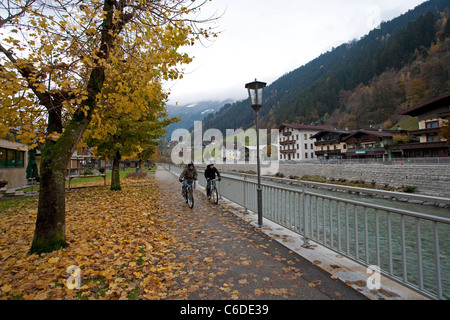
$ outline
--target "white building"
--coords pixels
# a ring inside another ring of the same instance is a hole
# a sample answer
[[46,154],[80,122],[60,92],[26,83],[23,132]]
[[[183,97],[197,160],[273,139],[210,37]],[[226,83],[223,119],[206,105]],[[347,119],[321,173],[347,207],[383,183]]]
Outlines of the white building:
[[279,128],[280,142],[279,157],[280,161],[286,161],[290,160],[299,161],[307,161],[316,160],[315,149],[315,139],[311,138],[314,135],[323,130],[327,130],[332,129],[332,127],[323,125],[313,125],[291,124],[282,124]]

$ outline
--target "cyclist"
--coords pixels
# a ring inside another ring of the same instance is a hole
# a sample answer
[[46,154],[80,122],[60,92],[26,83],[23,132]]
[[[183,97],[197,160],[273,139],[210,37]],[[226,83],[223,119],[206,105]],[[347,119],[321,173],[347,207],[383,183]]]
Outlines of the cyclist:
[[190,186],[192,190],[194,190],[193,189],[192,185],[194,180],[197,181],[198,174],[193,162],[190,162],[186,168],[184,169],[179,178],[179,182],[183,182],[182,191],[182,195],[184,196],[188,182]]
[[208,199],[210,197],[211,189],[211,180],[216,179],[216,173],[218,177],[218,181],[221,181],[221,177],[219,171],[214,167],[214,163],[210,163],[204,173],[205,177],[207,181],[207,185],[206,189],[207,191],[207,195]]

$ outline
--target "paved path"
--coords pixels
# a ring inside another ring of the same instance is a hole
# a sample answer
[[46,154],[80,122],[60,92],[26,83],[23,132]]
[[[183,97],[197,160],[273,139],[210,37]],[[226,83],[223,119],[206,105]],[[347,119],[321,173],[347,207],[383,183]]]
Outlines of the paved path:
[[234,214],[232,208],[221,202],[217,205],[210,203],[203,192],[195,191],[195,205],[192,210],[185,203],[181,195],[181,185],[173,174],[159,166],[155,174],[164,202],[164,212],[168,213],[165,219],[172,235],[179,239],[181,245],[177,257],[184,265],[179,281],[180,286],[185,292],[185,297],[189,299],[202,299],[277,300],[363,300],[368,298],[339,280],[332,279],[330,274],[293,252]]

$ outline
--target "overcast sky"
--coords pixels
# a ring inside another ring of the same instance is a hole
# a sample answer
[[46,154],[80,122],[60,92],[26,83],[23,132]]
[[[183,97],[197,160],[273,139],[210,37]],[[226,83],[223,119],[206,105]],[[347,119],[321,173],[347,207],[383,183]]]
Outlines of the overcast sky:
[[166,89],[171,91],[169,103],[182,105],[209,100],[221,101],[227,99],[242,100],[248,96],[244,86],[256,78],[269,84],[276,80],[284,74],[302,66],[320,55],[343,43],[360,38],[378,26],[381,21],[389,21],[426,1],[422,0],[306,0],[212,0],[203,9],[204,17],[215,11],[224,14],[214,26],[222,33],[211,43],[207,43],[207,47],[200,44],[180,50],[196,57],[192,63],[184,67],[185,75],[183,79],[166,85]]

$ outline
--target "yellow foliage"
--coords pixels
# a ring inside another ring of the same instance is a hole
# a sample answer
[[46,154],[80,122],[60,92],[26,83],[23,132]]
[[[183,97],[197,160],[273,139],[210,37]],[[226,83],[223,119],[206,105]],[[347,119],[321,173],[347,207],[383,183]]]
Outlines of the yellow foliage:
[[[24,58],[15,60],[6,56],[6,52],[0,52],[0,114],[5,115],[0,118],[0,127],[2,132],[28,124],[29,128],[22,131],[26,140],[35,141],[45,139],[48,112],[52,104],[43,104],[43,99],[49,94],[58,98],[66,95],[68,98],[63,101],[63,121],[69,121],[87,96],[86,83],[93,68],[101,66],[107,70],[107,83],[98,99],[99,107],[111,112],[128,115],[132,114],[135,119],[150,111],[145,106],[148,101],[164,101],[168,98],[160,83],[161,79],[176,79],[182,76],[180,65],[192,61],[187,55],[178,52],[179,48],[189,43],[190,34],[196,33],[205,35],[209,33],[200,28],[195,29],[182,18],[199,11],[199,6],[187,0],[182,0],[175,6],[163,3],[139,6],[140,21],[132,19],[121,26],[120,33],[110,32],[114,39],[108,59],[104,59],[99,47],[102,23],[107,14],[97,0],[84,1],[79,9],[68,14],[54,14],[51,8],[41,9],[32,5],[22,8],[24,14],[18,15],[5,9],[5,26],[14,31],[0,38],[10,45],[9,51]],[[24,20],[30,26],[25,39],[15,36]],[[113,23],[122,24],[123,12],[117,8],[113,15]],[[106,122],[100,119],[108,115],[101,111],[95,115],[99,128]],[[159,11],[164,13],[165,18],[176,17],[173,21],[166,20],[160,21],[159,16],[154,13]],[[80,110],[87,115],[87,109]]]

